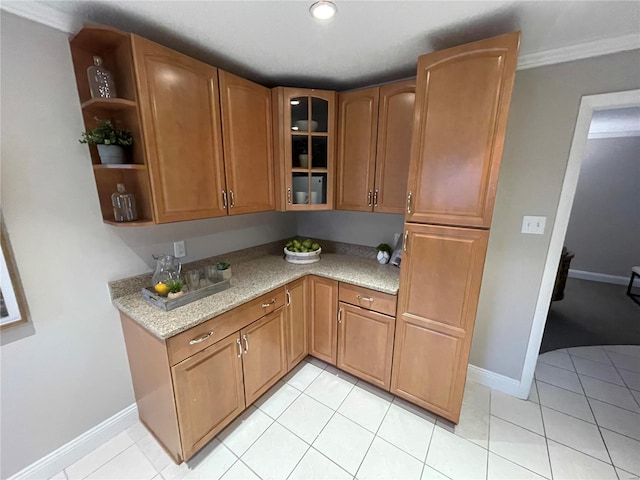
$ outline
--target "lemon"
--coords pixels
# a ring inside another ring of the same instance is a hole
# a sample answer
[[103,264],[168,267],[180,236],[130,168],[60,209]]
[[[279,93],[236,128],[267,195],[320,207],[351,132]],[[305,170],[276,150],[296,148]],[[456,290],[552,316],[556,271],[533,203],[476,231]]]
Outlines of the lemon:
[[169,291],[169,287],[165,284],[163,283],[159,283],[154,286],[155,291],[160,295],[163,296],[167,295]]

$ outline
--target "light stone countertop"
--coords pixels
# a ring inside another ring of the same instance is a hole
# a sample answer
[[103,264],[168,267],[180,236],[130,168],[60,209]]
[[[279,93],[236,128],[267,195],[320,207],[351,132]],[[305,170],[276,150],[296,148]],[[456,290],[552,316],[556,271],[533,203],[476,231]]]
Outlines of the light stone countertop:
[[312,274],[372,289],[385,293],[396,295],[398,291],[400,269],[394,266],[378,264],[376,260],[357,256],[338,254],[322,254],[319,262],[308,265],[296,265],[286,262],[282,256],[270,255],[240,263],[234,263],[232,267],[233,275],[231,288],[167,312],[145,301],[139,292],[113,299],[114,306],[137,322],[155,336],[164,340],[271,291],[307,274]]

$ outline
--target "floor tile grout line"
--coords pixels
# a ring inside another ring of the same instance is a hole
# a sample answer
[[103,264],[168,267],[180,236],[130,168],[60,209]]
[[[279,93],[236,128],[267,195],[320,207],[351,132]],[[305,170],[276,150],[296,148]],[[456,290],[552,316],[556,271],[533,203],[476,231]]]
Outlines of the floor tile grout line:
[[[420,479],[424,475],[424,471],[427,466],[427,461],[428,455],[431,445],[435,431],[437,425],[438,424],[434,423],[429,440],[425,457],[423,464],[423,468]],[[445,475],[445,477],[449,478],[451,477],[449,477]],[[434,468],[430,466],[429,466],[429,468]],[[443,473],[437,470],[439,473]]]
[[[135,446],[139,449],[141,449],[134,443],[130,445],[126,448],[113,457],[108,461],[104,463],[97,468],[92,471],[88,474],[83,477],[82,476],[83,480],[87,478],[106,465],[120,456],[126,451]],[[155,471],[155,467],[152,466]]]
[[[378,436],[378,433],[382,424],[388,413],[390,409],[393,399],[389,403],[386,410],[381,422],[380,423],[366,451],[354,476],[355,479],[360,470],[364,461],[368,454],[373,443]],[[378,437],[382,440],[386,442],[387,441],[380,437]],[[393,445],[394,447],[396,446],[389,442],[386,443]],[[402,449],[399,450],[403,451]]]
[[[588,395],[582,395],[586,397],[584,398],[596,400],[609,405],[615,406],[624,410],[634,413],[640,413],[640,412],[628,409],[612,403],[607,401],[592,397]],[[568,389],[551,383],[540,380],[536,380],[537,382],[552,386],[575,394],[580,395],[580,393]],[[616,386],[620,387],[621,386],[617,385]],[[581,385],[582,388],[582,382]],[[612,384],[610,385],[616,385]],[[591,378],[593,377],[588,377]],[[600,379],[595,379],[598,380]],[[584,392],[584,387],[583,390]]]
[[[614,468],[615,473],[615,467],[613,463],[613,459],[612,458],[605,440],[599,425],[597,422],[597,419],[590,402],[588,400],[587,394],[581,379],[579,375],[578,377],[579,381],[584,393],[585,398],[587,398],[587,402],[590,410],[596,422],[596,426],[601,439],[606,451],[609,458],[609,462]],[[616,477],[618,476],[616,471]],[[573,359],[570,360],[573,362]]]
[[[161,472],[166,466],[161,469],[158,469],[153,462],[149,456],[145,451],[138,443],[149,436],[151,437],[153,441],[160,445],[158,441],[151,435],[153,434],[149,433],[148,434],[144,436],[137,441],[134,442],[142,452],[143,454],[151,464],[156,470],[158,474],[161,474]],[[163,453],[164,454],[169,458],[170,462],[174,462],[171,458],[167,453],[161,445],[160,447]]]
[[[124,431],[131,440],[132,440],[132,444],[126,447],[113,456],[108,460],[101,464],[90,472],[82,477],[82,480],[87,478],[108,463],[117,457],[132,446],[136,445],[136,443],[126,429]],[[110,439],[100,445],[80,458],[78,461],[92,453],[105,444],[116,437],[117,435]],[[63,469],[63,470],[68,479],[69,477],[66,471],[69,467],[78,462],[77,461]]]
[[[553,471],[553,466],[551,461],[549,445],[549,439],[547,436],[545,419],[543,414],[542,407],[541,399],[539,395],[539,390],[538,392],[538,396],[539,401],[538,405],[540,412],[540,416],[542,421],[542,425],[546,448],[547,452],[547,456],[549,467],[549,471],[551,480],[555,479],[554,478]],[[537,383],[537,379],[533,381]],[[537,390],[537,384],[536,387]]]
[[597,425],[600,430],[605,430],[635,441],[640,443],[640,439],[629,436],[614,430],[611,428],[604,426],[600,426],[599,424]]
[[240,458],[238,458],[236,462],[221,476],[223,476],[236,464],[239,462],[241,463],[254,474],[258,478],[261,480],[262,480],[262,477],[259,475],[248,465]]
[[489,402],[488,411],[487,434],[487,453],[485,473],[485,480],[489,480],[489,461],[490,453],[489,449],[491,444],[491,418],[492,404],[493,390],[489,388]]
[[[493,414],[490,413],[490,416],[497,418],[502,421],[509,424],[520,428],[527,431],[527,432],[532,433],[540,437],[542,437],[546,438],[546,437],[545,433],[541,434],[523,426],[516,423],[510,420],[505,419],[497,415]],[[535,404],[539,406],[541,406],[539,404]],[[543,426],[543,432],[544,430],[544,424]],[[562,413],[564,412],[560,412],[558,413]]]
[[[629,392],[629,393],[636,403],[640,408],[640,401],[629,391],[632,390],[627,383],[627,382],[621,374],[617,366],[613,360],[609,357],[609,353],[605,350],[603,349],[605,353],[612,363],[614,368],[623,381],[625,386]],[[622,369],[623,370],[628,371],[632,373],[637,373],[630,370]],[[640,364],[640,358],[638,361],[639,361]],[[640,373],[637,374],[640,375]]]
[[[584,421],[591,424],[596,425],[595,418],[593,422],[589,421],[567,412],[559,410],[558,409],[548,405],[542,405],[541,401],[537,403],[544,407],[559,413],[561,413],[576,419]],[[581,395],[579,394],[574,392],[568,391],[577,395]],[[589,400],[590,397],[585,397],[585,399]],[[564,390],[567,391],[569,390]],[[534,403],[536,402],[531,402]],[[607,404],[610,405],[612,404]]]

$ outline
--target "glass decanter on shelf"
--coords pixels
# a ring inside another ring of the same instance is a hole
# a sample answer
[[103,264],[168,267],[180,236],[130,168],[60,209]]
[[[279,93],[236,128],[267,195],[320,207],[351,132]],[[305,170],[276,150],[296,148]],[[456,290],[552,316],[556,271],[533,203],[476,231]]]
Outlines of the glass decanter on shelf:
[[117,192],[113,193],[111,197],[115,221],[120,222],[134,221],[138,219],[135,198],[132,194],[126,192],[124,184],[117,184]]
[[87,69],[88,78],[91,96],[93,98],[117,98],[116,87],[111,74],[103,65],[102,57],[97,56],[93,57],[94,64]]

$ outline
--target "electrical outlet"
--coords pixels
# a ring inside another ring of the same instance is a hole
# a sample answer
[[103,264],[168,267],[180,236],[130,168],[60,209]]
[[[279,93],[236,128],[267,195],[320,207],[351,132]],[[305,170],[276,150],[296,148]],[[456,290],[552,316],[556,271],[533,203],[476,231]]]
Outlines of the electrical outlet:
[[543,235],[545,230],[546,218],[545,216],[524,216],[523,220],[521,233]]
[[178,258],[181,258],[186,256],[186,252],[185,241],[176,241],[178,242],[174,242],[174,256]]

